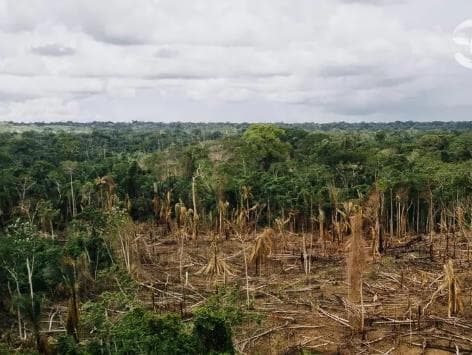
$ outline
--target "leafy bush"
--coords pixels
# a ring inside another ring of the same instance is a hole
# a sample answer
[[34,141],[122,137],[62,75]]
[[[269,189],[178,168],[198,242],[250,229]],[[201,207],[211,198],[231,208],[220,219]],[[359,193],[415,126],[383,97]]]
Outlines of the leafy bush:
[[123,317],[111,330],[112,348],[116,349],[119,354],[147,354],[151,353],[160,354],[190,354],[195,353],[194,339],[177,316],[169,315],[160,317],[141,309],[134,309]]
[[[241,324],[244,315],[237,304],[238,300],[236,291],[227,292],[223,289],[208,300],[207,304],[195,312],[193,323],[184,323],[178,316],[170,314],[164,315],[158,315],[138,307],[133,307],[133,301],[121,293],[104,292],[99,298],[100,302],[88,302],[82,306],[81,326],[83,333],[94,336],[82,347],[86,353],[98,354],[111,352],[117,354],[234,354],[231,326]],[[74,349],[65,347],[68,343],[63,340],[63,349]],[[109,312],[110,308],[118,312]],[[125,311],[124,315],[118,314]]]
[[199,342],[201,352],[211,354],[219,353],[230,354],[234,354],[234,348],[232,342],[232,327],[241,324],[245,315],[241,307],[239,291],[237,288],[219,288],[217,293],[208,299],[205,305],[200,308],[195,312],[194,319],[194,334]]
[[220,287],[215,294],[208,298],[205,304],[197,310],[197,313],[203,312],[210,313],[219,313],[222,318],[227,322],[229,326],[234,326],[242,324],[243,320],[247,315],[243,310],[241,302],[240,291],[239,286],[233,287]]
[[64,355],[80,355],[85,353],[80,350],[80,348],[76,343],[73,337],[68,335],[62,335],[57,338],[56,348],[57,354]]
[[199,342],[200,348],[203,353],[214,354],[220,353],[227,354],[234,354],[234,348],[232,342],[232,334],[231,329],[228,323],[225,319],[224,313],[220,311],[210,311],[207,309],[202,309],[196,313],[194,321],[194,335]]
[[98,336],[102,338],[106,336],[111,325],[109,320],[106,315],[106,310],[105,306],[101,303],[95,302],[88,302],[83,304],[81,310],[80,326],[83,333],[94,336]]

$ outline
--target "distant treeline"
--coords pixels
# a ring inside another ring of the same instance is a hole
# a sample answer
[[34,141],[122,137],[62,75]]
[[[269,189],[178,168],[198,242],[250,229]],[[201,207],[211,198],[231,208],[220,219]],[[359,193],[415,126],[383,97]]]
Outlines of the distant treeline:
[[[47,129],[60,130],[70,130],[74,129],[90,131],[96,129],[125,130],[181,130],[187,132],[191,132],[194,130],[199,130],[203,132],[209,132],[220,131],[227,134],[241,132],[247,129],[251,123],[211,122],[207,123],[197,122],[147,122],[143,121],[121,122],[114,122],[110,121],[106,122],[97,121],[91,122],[75,122],[71,121],[55,122],[43,122],[27,123],[6,121],[0,123],[0,131],[9,130]],[[472,129],[472,121],[430,121],[426,122],[410,121],[394,121],[390,122],[359,122],[355,123],[345,122],[319,123],[310,122],[300,123],[290,123],[280,122],[274,124],[282,128],[297,128],[311,131],[354,130],[367,130],[371,131],[388,130],[416,130],[420,131],[441,130],[455,131],[458,130],[468,130]]]

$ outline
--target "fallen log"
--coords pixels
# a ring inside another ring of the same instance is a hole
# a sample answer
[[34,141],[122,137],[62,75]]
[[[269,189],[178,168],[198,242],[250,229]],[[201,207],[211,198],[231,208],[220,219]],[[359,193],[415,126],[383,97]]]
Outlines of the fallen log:
[[423,236],[421,235],[416,235],[418,236],[414,237],[406,242],[395,245],[389,245],[386,254],[389,254],[389,252],[400,252],[398,251],[404,252],[408,251],[410,247],[419,242],[423,240]]
[[286,327],[289,323],[289,321],[288,321],[283,325],[274,327],[243,340],[237,342],[238,346],[240,344],[242,345],[240,349],[241,351],[242,352],[247,344],[252,341],[254,341],[266,335],[278,330]]
[[320,307],[318,307],[318,311],[323,315],[345,326],[351,329],[353,329],[353,327],[347,322],[349,321],[338,316],[331,314],[324,310]]
[[456,345],[454,347],[431,343],[431,342],[426,340],[423,344],[418,343],[414,343],[412,342],[408,344],[415,346],[420,347],[423,349],[435,349],[444,351],[449,352],[455,354],[471,354],[472,352],[472,348],[462,348]]

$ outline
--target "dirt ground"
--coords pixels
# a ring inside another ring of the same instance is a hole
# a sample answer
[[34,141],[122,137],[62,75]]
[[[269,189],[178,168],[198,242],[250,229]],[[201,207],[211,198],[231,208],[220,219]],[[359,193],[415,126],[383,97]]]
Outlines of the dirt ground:
[[[472,354],[472,277],[469,249],[464,240],[454,240],[454,244],[443,236],[409,236],[389,242],[390,247],[384,255],[373,256],[368,240],[365,249],[367,262],[363,274],[362,292],[364,315],[364,330],[359,329],[362,306],[349,302],[346,268],[346,241],[320,242],[317,236],[288,233],[283,241],[279,236],[274,238],[270,255],[257,270],[255,265],[248,265],[250,312],[254,317],[235,329],[234,335],[237,351],[247,354]],[[144,302],[158,311],[171,310],[190,315],[193,308],[203,303],[219,284],[239,285],[243,305],[246,298],[246,283],[243,244],[248,257],[254,243],[255,235],[247,235],[243,242],[234,237],[199,236],[198,243],[189,239],[183,242],[175,237],[156,237],[152,231],[143,234],[140,260],[139,277],[142,281],[141,297]],[[464,306],[459,314],[448,317],[448,288],[432,296],[444,280],[443,264],[453,258],[455,274],[461,285],[460,299]],[[231,269],[232,275],[209,276],[198,272],[208,261],[215,239],[219,255]],[[306,260],[302,252],[304,242],[306,246]]]

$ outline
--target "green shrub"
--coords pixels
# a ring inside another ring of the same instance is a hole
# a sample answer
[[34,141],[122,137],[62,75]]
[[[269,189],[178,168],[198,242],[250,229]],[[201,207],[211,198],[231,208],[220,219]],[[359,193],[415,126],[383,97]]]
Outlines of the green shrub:
[[195,343],[191,335],[185,328],[185,326],[177,316],[170,315],[164,316],[158,316],[150,312],[138,308],[129,312],[117,323],[112,328],[110,334],[110,343],[111,349],[115,349],[115,353],[122,354],[190,354],[195,353]]
[[204,306],[200,307],[195,313],[194,318],[194,335],[198,341],[201,353],[210,354],[233,354],[235,352],[232,341],[232,327],[241,324],[245,315],[241,307],[239,290],[236,288],[219,288],[217,293],[209,298]]
[[194,323],[194,335],[198,341],[201,349],[203,353],[212,354],[220,353],[227,354],[234,354],[234,348],[232,342],[232,335],[231,328],[225,318],[223,312],[218,312],[210,311],[207,309],[202,309],[195,314]]
[[81,352],[80,348],[77,344],[72,336],[68,335],[60,335],[57,340],[56,349],[58,355],[80,355],[85,353]]
[[119,292],[104,292],[98,298],[99,302],[87,302],[82,306],[81,319],[81,329],[83,334],[91,338],[83,342],[80,347],[74,347],[74,343],[66,337],[59,340],[58,349],[65,354],[125,354],[129,355],[148,354],[234,354],[231,326],[242,323],[243,313],[237,304],[239,300],[237,290],[228,292],[223,289],[209,299],[206,304],[195,312],[193,322],[184,322],[175,314],[159,315],[135,306],[132,299]]

